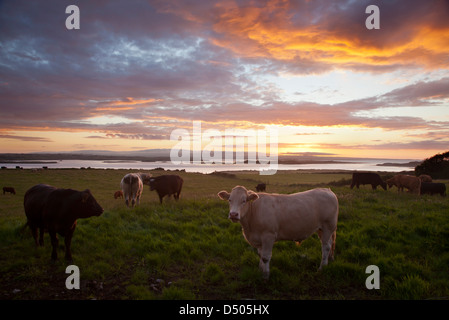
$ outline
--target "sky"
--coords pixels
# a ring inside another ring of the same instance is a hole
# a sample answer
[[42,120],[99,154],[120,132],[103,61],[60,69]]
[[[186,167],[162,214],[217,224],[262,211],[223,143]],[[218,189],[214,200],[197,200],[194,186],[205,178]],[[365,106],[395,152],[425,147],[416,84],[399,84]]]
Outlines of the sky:
[[[367,0],[259,0],[196,1],[192,0],[122,0],[46,1],[0,0],[0,153],[16,153],[94,150],[129,151],[172,148],[175,142],[169,138],[175,129],[184,129],[193,132],[193,123],[200,121],[202,130],[213,129],[223,132],[228,129],[266,130],[277,128],[279,154],[398,159],[424,159],[449,149],[449,0]],[[66,29],[68,5],[78,5],[80,29]],[[380,29],[368,29],[365,24],[371,13],[364,12],[369,5],[378,5]]]

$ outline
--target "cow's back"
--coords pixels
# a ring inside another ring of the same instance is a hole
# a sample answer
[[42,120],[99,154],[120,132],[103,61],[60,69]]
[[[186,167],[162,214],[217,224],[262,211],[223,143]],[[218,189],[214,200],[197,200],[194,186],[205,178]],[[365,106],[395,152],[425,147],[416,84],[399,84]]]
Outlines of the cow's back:
[[183,180],[180,176],[176,175],[163,175],[154,178],[155,180],[155,189],[164,193],[169,194],[180,192],[182,187],[183,181]]
[[135,193],[140,191],[141,192],[143,187],[143,183],[139,175],[131,173],[124,176],[121,182],[121,187],[124,194]]
[[77,207],[77,197],[78,191],[70,189],[57,189],[48,196],[43,212],[44,219],[50,220],[54,220],[56,216],[58,220],[64,217],[70,215],[71,211],[76,211]]
[[264,229],[268,228],[272,232],[276,232],[278,236],[278,240],[287,239],[303,240],[318,230],[323,228],[335,230],[338,218],[338,200],[334,193],[329,189],[323,188],[318,188],[307,191],[288,195],[276,194],[259,193],[259,199],[255,200],[253,204],[255,211],[259,217],[259,227]]

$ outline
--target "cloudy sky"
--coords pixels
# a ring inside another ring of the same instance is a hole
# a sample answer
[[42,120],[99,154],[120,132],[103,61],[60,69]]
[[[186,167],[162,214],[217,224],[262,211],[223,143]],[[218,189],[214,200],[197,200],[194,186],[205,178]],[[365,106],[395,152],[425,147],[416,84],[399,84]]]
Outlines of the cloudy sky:
[[[275,126],[279,133],[279,153],[290,153],[361,157],[422,159],[449,149],[449,0],[388,0],[383,1],[365,0],[240,0],[212,1],[194,0],[30,1],[6,0],[0,3],[0,152],[26,152],[92,150],[109,150],[122,151],[172,147],[171,132],[176,129],[192,130],[193,121],[201,121],[202,129],[267,129]],[[76,4],[80,10],[80,30],[68,30],[65,25],[67,5]],[[364,9],[372,3],[380,8],[380,29],[368,30],[364,23],[369,16]]]

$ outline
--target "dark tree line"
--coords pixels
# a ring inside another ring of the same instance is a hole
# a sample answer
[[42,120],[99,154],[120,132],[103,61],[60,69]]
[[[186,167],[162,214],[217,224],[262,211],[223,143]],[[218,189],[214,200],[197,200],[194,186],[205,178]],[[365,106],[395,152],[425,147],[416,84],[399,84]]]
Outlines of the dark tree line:
[[445,179],[449,178],[449,151],[445,152],[440,154],[437,154],[429,158],[425,159],[422,163],[415,167],[415,172],[416,176],[423,174],[431,175],[430,176],[435,179]]

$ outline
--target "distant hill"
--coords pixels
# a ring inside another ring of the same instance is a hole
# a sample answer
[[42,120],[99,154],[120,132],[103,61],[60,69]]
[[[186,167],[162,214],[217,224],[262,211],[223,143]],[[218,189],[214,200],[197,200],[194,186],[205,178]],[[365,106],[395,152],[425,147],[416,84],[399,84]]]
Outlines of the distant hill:
[[5,163],[10,162],[17,162],[17,160],[29,161],[32,160],[128,160],[151,161],[170,161],[170,149],[147,149],[149,150],[129,151],[121,151],[89,150],[62,152],[31,153],[8,153],[0,154],[0,161]]

